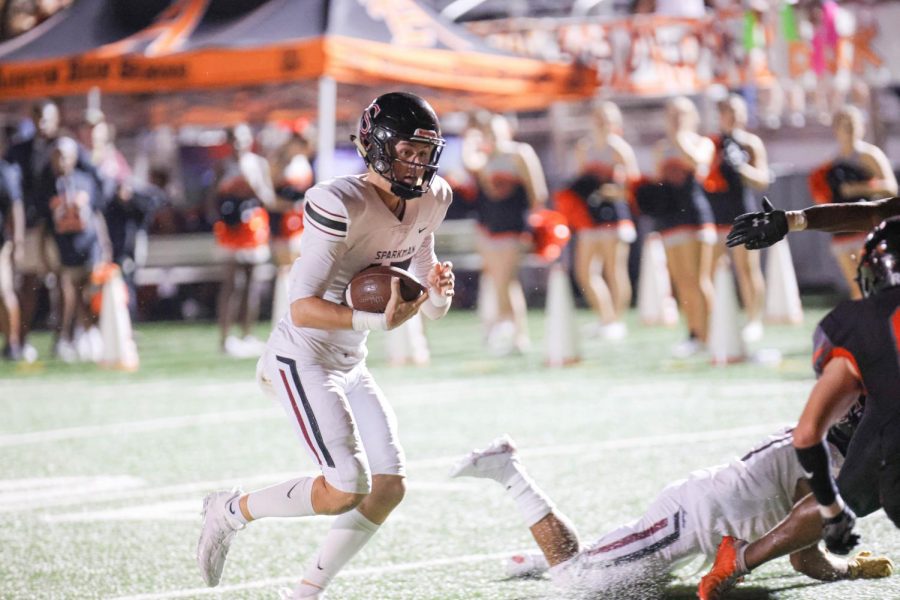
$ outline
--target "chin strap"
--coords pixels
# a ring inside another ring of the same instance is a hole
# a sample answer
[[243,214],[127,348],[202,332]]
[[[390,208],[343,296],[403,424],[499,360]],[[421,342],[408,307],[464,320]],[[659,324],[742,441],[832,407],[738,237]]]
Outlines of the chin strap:
[[392,183],[391,188],[391,193],[404,200],[410,200],[418,198],[422,196],[424,192],[422,191],[417,191],[401,185],[397,183]]

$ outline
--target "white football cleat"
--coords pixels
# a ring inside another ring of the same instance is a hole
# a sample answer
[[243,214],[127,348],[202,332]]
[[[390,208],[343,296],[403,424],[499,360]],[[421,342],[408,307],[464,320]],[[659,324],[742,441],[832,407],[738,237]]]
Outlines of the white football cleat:
[[513,462],[517,460],[517,452],[515,444],[508,434],[496,438],[485,450],[474,450],[457,462],[450,473],[450,477],[472,477],[489,478],[501,482],[505,481],[510,473],[510,468]]
[[228,551],[236,532],[245,526],[236,518],[229,515],[229,504],[244,492],[236,489],[228,491],[213,492],[205,497],[202,514],[203,522],[197,549],[197,560],[203,579],[208,586],[213,587],[219,583]]
[[509,557],[504,560],[504,570],[509,578],[534,578],[539,577],[549,570],[549,564],[545,557],[542,553],[529,553],[525,554],[516,554]]

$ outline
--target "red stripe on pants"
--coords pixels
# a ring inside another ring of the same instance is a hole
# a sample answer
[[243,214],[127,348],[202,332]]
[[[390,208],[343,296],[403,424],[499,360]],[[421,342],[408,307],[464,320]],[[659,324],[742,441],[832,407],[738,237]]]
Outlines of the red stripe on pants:
[[309,436],[303,420],[301,416],[296,402],[284,372],[279,369],[279,372],[285,388],[289,397],[293,411],[302,431],[303,436],[310,448],[313,452],[319,465],[321,466],[322,462],[317,451],[313,445]]

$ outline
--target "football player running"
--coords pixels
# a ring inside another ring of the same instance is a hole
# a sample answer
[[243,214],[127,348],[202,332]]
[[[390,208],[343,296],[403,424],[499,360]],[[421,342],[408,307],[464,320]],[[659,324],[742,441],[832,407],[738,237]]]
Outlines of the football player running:
[[[204,501],[204,523],[198,546],[198,563],[208,586],[218,585],[232,537],[249,522],[264,517],[338,516],[290,598],[324,598],[324,589],[347,562],[366,544],[405,495],[405,457],[398,438],[395,414],[365,365],[367,331],[392,330],[420,311],[432,320],[446,315],[455,289],[451,263],[436,261],[433,234],[444,218],[452,197],[449,185],[435,174],[444,144],[437,116],[427,101],[411,93],[395,92],[377,97],[362,113],[357,136],[351,136],[368,168],[366,174],[338,177],[319,184],[307,191],[300,257],[292,265],[290,284],[290,312],[278,323],[257,366],[257,377],[263,390],[281,404],[307,453],[320,466],[321,476],[299,477],[248,494],[237,490],[212,493]],[[391,265],[407,268],[427,286],[427,293],[408,303],[401,299],[398,279],[392,280],[392,294],[384,314],[360,312],[342,304],[344,289],[355,274],[371,265]]]
[[[661,598],[670,573],[700,556],[711,560],[723,535],[738,536],[761,535],[788,516],[795,501],[809,494],[809,486],[791,444],[792,429],[786,429],[772,435],[732,463],[699,470],[663,489],[641,518],[611,530],[584,548],[572,524],[530,477],[518,457],[517,449],[508,435],[497,439],[486,449],[473,451],[456,464],[450,476],[489,478],[501,483],[515,502],[542,553],[512,556],[506,567],[511,576],[533,576],[548,571],[553,582],[575,596]],[[797,551],[798,559],[791,562],[800,573],[822,580],[862,577],[883,577],[890,574],[891,563],[888,558],[862,555],[848,562],[813,547]],[[858,413],[852,413],[829,435],[829,451],[839,464]]]
[[[783,526],[748,545],[745,540],[754,538],[723,539],[714,567],[700,582],[699,595],[704,600],[716,600],[741,577],[768,560],[824,540],[829,551],[846,554],[857,545],[859,537],[854,531],[856,517],[869,515],[882,508],[893,523],[900,528],[900,438],[897,434],[900,417],[897,393],[900,388],[900,216],[883,222],[870,233],[864,246],[857,277],[864,299],[842,302],[820,322],[815,334],[814,365],[819,378],[812,390],[792,437],[792,444],[800,463],[809,475],[813,495],[794,511],[804,524],[785,538]],[[836,481],[833,475],[825,437],[829,428],[863,392],[866,396],[864,414],[848,447],[845,460]]]

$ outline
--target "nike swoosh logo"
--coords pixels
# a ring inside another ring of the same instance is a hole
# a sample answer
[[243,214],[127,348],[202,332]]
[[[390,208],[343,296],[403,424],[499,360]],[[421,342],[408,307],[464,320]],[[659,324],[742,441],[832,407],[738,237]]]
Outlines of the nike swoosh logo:
[[419,229],[418,228],[418,233],[421,233],[427,229],[427,226]]
[[324,570],[322,566],[320,564],[320,559],[317,559],[317,563],[316,566],[318,570]]
[[231,514],[235,515],[236,513],[233,507],[233,503],[229,503],[228,506],[228,508]]
[[286,493],[287,498],[291,498],[291,494],[294,489],[299,485],[299,482],[298,482],[288,490],[287,495]]

